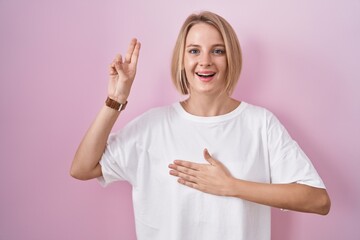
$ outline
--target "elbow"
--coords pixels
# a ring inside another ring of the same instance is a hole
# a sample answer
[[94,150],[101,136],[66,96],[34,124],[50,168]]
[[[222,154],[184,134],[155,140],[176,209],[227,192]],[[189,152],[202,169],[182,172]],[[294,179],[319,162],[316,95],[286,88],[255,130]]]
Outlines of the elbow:
[[324,215],[324,216],[328,214],[330,212],[331,206],[331,201],[328,195],[325,190],[325,192],[324,195],[320,198],[322,198],[320,201],[321,203],[319,207],[319,213],[320,215]]
[[84,173],[84,172],[80,167],[73,163],[71,167],[69,172],[70,176],[78,180],[88,180],[88,179]]
[[70,176],[76,179],[81,180],[86,180],[84,179],[83,178],[83,177],[80,171],[76,169],[76,166],[75,168],[73,164],[70,169],[70,173],[69,171]]
[[305,200],[302,205],[298,210],[302,212],[305,212],[312,213],[326,216],[330,211],[331,205],[331,201],[326,189],[319,188],[306,186],[305,185],[306,191],[302,193],[305,197],[303,200]]
[[317,203],[314,207],[314,208],[313,212],[320,215],[327,215],[330,211],[331,205],[331,201],[327,192],[325,189],[321,189],[321,193],[317,198],[316,204]]
[[83,180],[83,181],[91,179],[91,178],[79,171],[77,171],[71,168],[70,171],[70,176],[78,180]]
[[70,176],[76,179],[81,180],[89,180],[98,177],[102,175],[101,171],[101,167],[99,163],[95,166],[90,166],[82,164],[79,162],[75,160],[74,160],[71,167],[69,172]]

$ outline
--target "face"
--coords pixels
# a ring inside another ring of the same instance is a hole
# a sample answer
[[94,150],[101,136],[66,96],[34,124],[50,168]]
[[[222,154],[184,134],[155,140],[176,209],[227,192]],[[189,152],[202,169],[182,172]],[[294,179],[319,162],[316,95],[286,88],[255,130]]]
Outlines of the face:
[[219,94],[225,89],[225,80],[227,68],[227,62],[224,42],[221,35],[217,29],[209,24],[203,23],[199,23],[193,26],[192,26],[188,33],[185,43],[184,64],[186,75],[189,83],[190,93],[192,96],[196,94]]

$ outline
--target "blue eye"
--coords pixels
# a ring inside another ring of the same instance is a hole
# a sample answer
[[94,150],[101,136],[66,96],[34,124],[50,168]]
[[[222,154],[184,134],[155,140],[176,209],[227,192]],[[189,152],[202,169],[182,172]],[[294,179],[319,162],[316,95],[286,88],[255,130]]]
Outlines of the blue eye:
[[221,49],[214,49],[212,52],[217,55],[220,55],[225,54],[225,50]]
[[191,54],[198,54],[199,52],[199,50],[195,49],[190,49],[188,52]]

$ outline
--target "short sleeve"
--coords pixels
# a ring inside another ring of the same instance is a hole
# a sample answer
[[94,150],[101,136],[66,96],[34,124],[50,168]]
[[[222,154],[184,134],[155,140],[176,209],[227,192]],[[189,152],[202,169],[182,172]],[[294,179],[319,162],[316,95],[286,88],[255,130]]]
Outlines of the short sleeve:
[[100,161],[102,172],[102,176],[98,178],[99,183],[104,187],[113,182],[118,181],[127,181],[133,185],[136,178],[137,167],[139,158],[138,157],[138,143],[137,139],[138,134],[138,130],[135,124],[130,124],[126,126],[119,132],[110,134],[105,150]]
[[272,113],[268,112],[267,121],[268,150],[269,152],[270,166],[271,182],[284,184],[287,183],[298,183],[320,188],[325,188],[324,184],[310,160],[297,143],[297,142],[293,140],[285,128]]

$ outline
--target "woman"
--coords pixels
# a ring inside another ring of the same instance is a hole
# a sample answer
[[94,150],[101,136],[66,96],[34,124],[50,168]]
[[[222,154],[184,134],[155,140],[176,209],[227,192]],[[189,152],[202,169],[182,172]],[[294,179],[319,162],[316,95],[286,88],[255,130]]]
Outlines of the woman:
[[135,75],[140,48],[140,44],[136,39],[132,40],[124,60],[119,54],[110,66],[110,76],[108,92],[108,99],[82,141],[76,153],[71,169],[71,176],[80,179],[98,178],[103,185],[119,180],[127,180],[133,187],[133,198],[137,235],[138,239],[270,239],[270,207],[327,215],[330,208],[330,201],[324,185],[310,161],[272,113],[262,108],[230,98],[239,77],[241,66],[241,51],[235,32],[225,19],[211,12],[203,12],[188,17],[182,27],[173,53],[172,70],[172,77],[177,89],[189,97],[184,101],[170,106],[152,109],[138,117],[117,133],[110,135],[111,130],[120,113],[125,107]]

